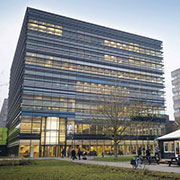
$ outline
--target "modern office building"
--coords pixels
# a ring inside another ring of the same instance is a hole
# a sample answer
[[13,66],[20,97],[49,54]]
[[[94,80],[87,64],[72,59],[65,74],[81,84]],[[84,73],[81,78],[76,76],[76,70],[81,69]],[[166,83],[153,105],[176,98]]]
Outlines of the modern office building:
[[174,110],[174,116],[175,120],[179,120],[180,123],[180,67],[179,69],[172,71],[171,75],[172,77],[172,83],[173,89],[172,87],[173,96],[173,100],[174,106],[173,104]]
[[[31,8],[27,8],[15,54],[11,69],[8,108],[8,142],[9,154],[15,154],[21,157],[26,156],[35,157],[42,156],[60,156],[63,149],[80,148],[89,152],[96,151],[99,155],[103,152],[106,154],[113,153],[113,144],[112,140],[102,133],[102,128],[96,124],[87,123],[97,108],[96,101],[104,95],[110,95],[111,90],[116,86],[128,95],[129,99],[145,106],[146,111],[143,112],[143,117],[135,118],[132,124],[130,131],[124,133],[126,138],[119,145],[119,152],[126,154],[135,153],[139,146],[146,148],[149,145],[153,151],[155,137],[163,135],[165,127],[164,110],[164,88],[162,46],[162,41],[157,40],[121,31],[85,22],[38,10]],[[147,116],[151,113],[151,117]]]

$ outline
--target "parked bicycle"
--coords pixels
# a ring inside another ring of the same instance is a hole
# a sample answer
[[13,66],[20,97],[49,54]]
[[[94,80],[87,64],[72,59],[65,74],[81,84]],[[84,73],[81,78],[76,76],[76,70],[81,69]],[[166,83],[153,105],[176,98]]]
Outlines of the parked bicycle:
[[131,159],[130,163],[134,169],[140,168],[141,169],[145,169],[145,166],[148,165],[149,165],[149,160],[147,159],[142,159],[142,158],[138,156],[137,155],[135,159]]

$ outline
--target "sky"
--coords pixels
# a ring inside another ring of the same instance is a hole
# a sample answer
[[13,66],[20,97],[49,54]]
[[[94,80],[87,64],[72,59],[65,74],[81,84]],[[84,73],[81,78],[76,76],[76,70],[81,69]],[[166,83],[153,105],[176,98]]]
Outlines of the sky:
[[8,97],[10,70],[13,59],[25,12],[27,7],[31,7],[65,16],[97,24],[140,35],[163,41],[164,62],[165,82],[166,89],[165,87],[166,97],[165,95],[167,109],[166,114],[169,115],[171,120],[174,120],[173,111],[172,91],[171,80],[171,71],[180,68],[180,0],[0,0],[0,73],[0,110],[3,103],[3,99]]

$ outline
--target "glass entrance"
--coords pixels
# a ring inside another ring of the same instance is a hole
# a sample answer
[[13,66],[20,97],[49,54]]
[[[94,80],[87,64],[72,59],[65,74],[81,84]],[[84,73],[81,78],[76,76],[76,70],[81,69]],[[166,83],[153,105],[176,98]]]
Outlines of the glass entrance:
[[[66,146],[66,120],[65,118],[53,117],[45,117],[47,118],[43,118],[42,123],[41,142],[41,155],[47,157],[56,157],[61,155],[61,153]],[[63,150],[62,148],[63,146]]]

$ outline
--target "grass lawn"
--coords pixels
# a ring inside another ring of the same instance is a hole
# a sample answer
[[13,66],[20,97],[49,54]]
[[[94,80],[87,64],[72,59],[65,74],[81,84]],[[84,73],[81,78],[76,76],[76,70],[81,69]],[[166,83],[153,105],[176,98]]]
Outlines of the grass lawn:
[[134,157],[132,156],[118,156],[118,159],[116,160],[112,159],[115,157],[111,156],[113,157],[107,157],[101,158],[103,157],[97,157],[92,160],[99,161],[114,162],[122,162],[129,161],[130,163],[130,160]]
[[0,159],[10,158],[12,157],[6,156],[0,156]]
[[56,179],[65,180],[120,180],[155,180],[162,179],[166,180],[170,179],[172,180],[176,180],[180,179],[180,174],[168,173],[153,172],[146,170],[139,170],[120,168],[103,166],[91,165],[81,164],[63,161],[55,160],[35,160],[33,161],[37,163],[35,165],[13,166],[1,166],[0,169],[0,179],[3,180],[58,180]]

